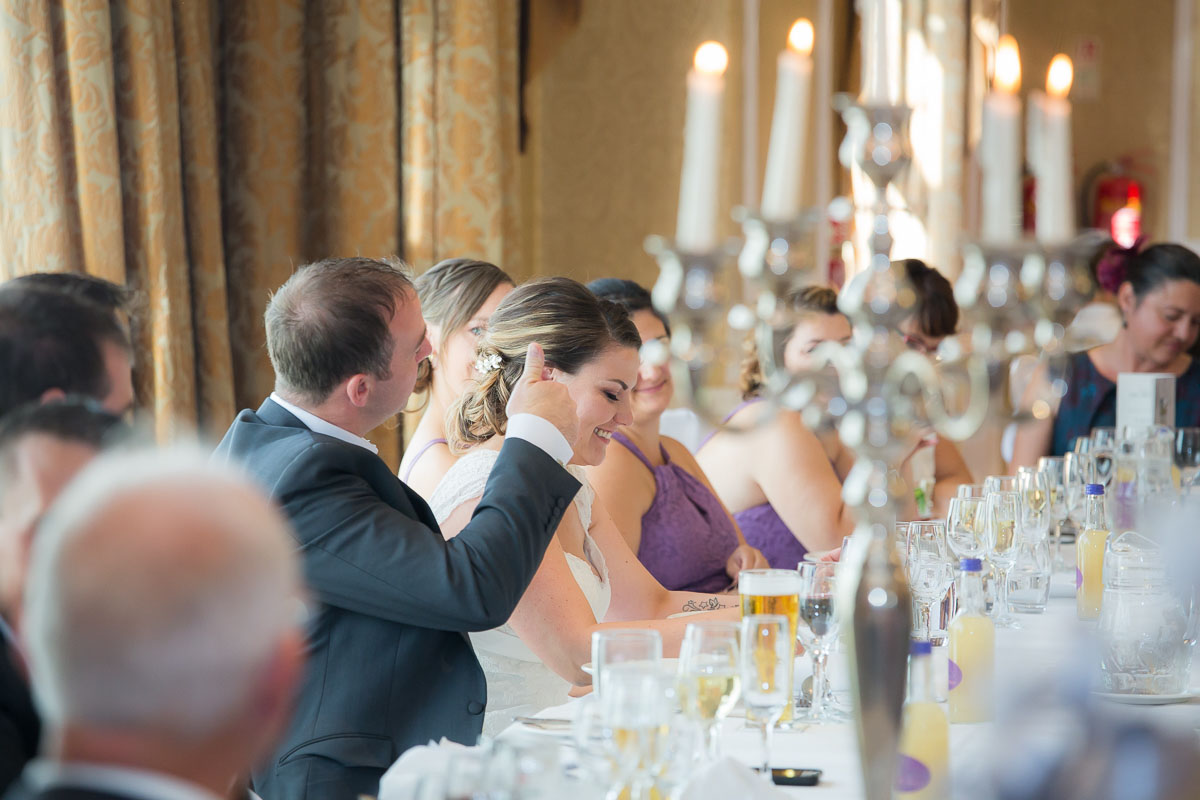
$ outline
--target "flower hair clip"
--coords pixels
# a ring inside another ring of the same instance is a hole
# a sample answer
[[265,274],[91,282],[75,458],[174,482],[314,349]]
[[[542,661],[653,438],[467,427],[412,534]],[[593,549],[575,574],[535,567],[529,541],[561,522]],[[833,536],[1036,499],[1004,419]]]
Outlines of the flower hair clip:
[[494,352],[488,355],[483,355],[478,358],[475,363],[475,370],[483,376],[491,372],[499,369],[502,363],[502,357],[497,353]]

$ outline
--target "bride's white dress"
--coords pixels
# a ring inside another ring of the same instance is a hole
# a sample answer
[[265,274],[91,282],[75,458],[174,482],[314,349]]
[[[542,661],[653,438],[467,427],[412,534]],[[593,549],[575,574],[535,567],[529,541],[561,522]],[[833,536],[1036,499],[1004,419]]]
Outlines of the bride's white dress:
[[[488,696],[484,724],[484,735],[494,736],[510,724],[514,716],[525,715],[566,702],[571,684],[546,667],[507,624],[493,630],[470,634],[472,644],[486,675]],[[581,467],[570,465],[566,468],[583,484],[573,502],[585,532],[583,549],[586,559],[565,553],[568,566],[586,598],[596,619],[601,620],[606,615],[611,598],[611,587],[603,555],[589,533],[594,494]],[[442,479],[429,500],[439,525],[457,508],[465,502],[481,497],[488,477],[499,455],[496,451],[481,449],[467,454],[458,460]]]

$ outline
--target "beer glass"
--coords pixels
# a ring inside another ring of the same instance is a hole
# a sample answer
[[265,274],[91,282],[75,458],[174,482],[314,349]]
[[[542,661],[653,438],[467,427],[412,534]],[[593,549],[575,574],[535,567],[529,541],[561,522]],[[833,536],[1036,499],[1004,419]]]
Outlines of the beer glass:
[[[798,625],[801,584],[799,573],[794,570],[765,569],[742,571],[739,576],[739,589],[742,618],[758,614],[776,614],[784,616],[789,622],[791,643],[788,657],[787,684],[788,696],[792,698],[792,674],[791,665],[794,658]],[[793,719],[793,703],[789,701],[780,721],[789,722]],[[752,720],[752,709],[747,706],[747,719]]]

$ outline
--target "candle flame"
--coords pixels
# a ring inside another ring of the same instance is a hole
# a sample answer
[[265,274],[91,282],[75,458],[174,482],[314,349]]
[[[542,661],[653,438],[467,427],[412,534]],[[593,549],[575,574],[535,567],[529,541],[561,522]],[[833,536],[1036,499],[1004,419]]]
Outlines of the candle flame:
[[1070,57],[1060,53],[1053,58],[1050,64],[1047,77],[1047,92],[1050,96],[1062,99],[1068,95],[1073,82],[1073,67]]
[[1021,71],[1019,50],[1016,40],[1010,35],[1005,35],[1000,38],[996,53],[993,83],[996,90],[1011,94],[1015,93],[1020,89]]
[[814,46],[815,32],[812,22],[805,18],[798,18],[791,27],[788,37],[788,47],[801,55],[807,56],[811,54]]
[[700,45],[696,51],[694,59],[694,67],[699,72],[716,76],[723,75],[728,65],[728,54],[723,45],[715,41],[707,41]]

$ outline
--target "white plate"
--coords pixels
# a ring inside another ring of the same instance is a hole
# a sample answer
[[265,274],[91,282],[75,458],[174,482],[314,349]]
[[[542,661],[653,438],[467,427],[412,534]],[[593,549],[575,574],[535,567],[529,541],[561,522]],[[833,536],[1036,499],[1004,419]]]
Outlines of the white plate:
[[1194,692],[1190,691],[1185,693],[1156,695],[1138,694],[1128,694],[1093,692],[1097,697],[1114,702],[1135,705],[1156,705],[1173,704],[1187,702],[1198,695]]
[[[677,658],[663,658],[660,662],[666,672],[673,673],[677,672],[679,659]],[[587,674],[591,675],[595,674],[592,662],[588,662],[580,666],[581,670]]]

